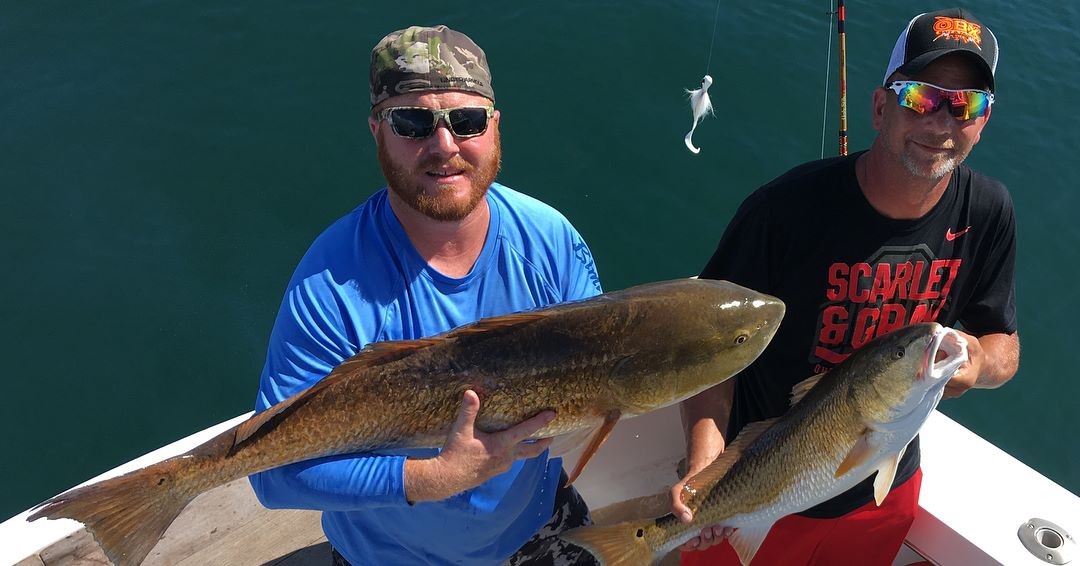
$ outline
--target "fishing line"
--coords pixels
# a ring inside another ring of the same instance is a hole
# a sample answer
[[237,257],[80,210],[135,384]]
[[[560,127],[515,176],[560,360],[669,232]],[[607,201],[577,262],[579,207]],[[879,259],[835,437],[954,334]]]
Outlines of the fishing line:
[[833,16],[837,13],[833,6],[833,0],[829,0],[829,8],[826,13],[829,17],[829,28],[827,38],[827,58],[824,83],[824,93],[822,119],[821,140],[820,158],[824,159],[824,150],[826,131],[826,127],[829,90],[828,85],[830,81],[831,65],[831,48],[833,36]]
[[716,8],[714,16],[714,23],[711,36],[710,44],[707,57],[707,61],[705,71],[705,75],[708,75],[711,64],[711,59],[714,45],[720,10],[721,5],[721,1],[717,0]]
[[701,150],[693,144],[692,136],[699,122],[708,114],[713,114],[713,107],[707,92],[713,81],[709,73],[719,19],[721,0],[717,0],[713,27],[707,57],[705,73],[702,79],[700,88],[686,91],[689,96],[691,111],[693,119],[692,127],[684,138],[684,144],[691,153],[698,154]]

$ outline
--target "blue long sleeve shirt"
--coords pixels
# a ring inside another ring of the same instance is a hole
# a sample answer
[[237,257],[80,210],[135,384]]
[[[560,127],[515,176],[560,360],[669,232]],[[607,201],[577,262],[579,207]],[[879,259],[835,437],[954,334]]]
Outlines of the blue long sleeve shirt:
[[[422,338],[483,318],[594,296],[602,291],[590,251],[580,235],[560,213],[537,200],[495,183],[486,196],[491,213],[486,243],[470,273],[461,278],[448,277],[431,268],[412,245],[390,207],[385,188],[321,233],[304,256],[290,281],[272,331],[256,404],[259,412],[314,384],[370,342]],[[516,462],[510,470],[446,500],[408,504],[404,492],[404,463],[407,456],[432,457],[436,449],[341,455],[299,462],[250,476],[259,500],[269,508],[298,508],[323,510],[323,528],[331,544],[352,564],[497,564],[503,562],[550,519],[562,462],[546,455]]]

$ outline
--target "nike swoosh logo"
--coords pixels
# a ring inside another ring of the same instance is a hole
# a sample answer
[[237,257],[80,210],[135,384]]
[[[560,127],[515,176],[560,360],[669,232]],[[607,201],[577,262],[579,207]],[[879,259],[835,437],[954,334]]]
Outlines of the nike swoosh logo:
[[967,233],[973,226],[969,226],[959,232],[953,233],[950,228],[948,228],[945,236],[947,241],[952,241]]

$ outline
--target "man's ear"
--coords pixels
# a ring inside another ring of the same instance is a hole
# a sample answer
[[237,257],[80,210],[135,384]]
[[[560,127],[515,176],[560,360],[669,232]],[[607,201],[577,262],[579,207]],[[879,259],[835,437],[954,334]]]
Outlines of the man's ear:
[[377,140],[377,133],[379,124],[379,120],[372,116],[368,117],[369,128],[373,137]]
[[872,112],[872,126],[876,131],[880,131],[884,120],[885,107],[888,102],[888,89],[881,87],[874,89],[872,95],[872,102],[871,106]]

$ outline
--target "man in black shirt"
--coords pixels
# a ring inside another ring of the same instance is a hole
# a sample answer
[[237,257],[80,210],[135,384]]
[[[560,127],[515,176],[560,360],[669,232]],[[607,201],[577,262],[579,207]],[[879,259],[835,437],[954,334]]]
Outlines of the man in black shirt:
[[[794,384],[831,368],[869,340],[905,325],[934,320],[948,327],[960,322],[969,345],[970,361],[948,382],[944,397],[958,397],[971,388],[995,388],[1009,380],[1017,371],[1019,351],[1015,312],[1015,222],[1010,196],[1002,184],[963,165],[990,117],[997,57],[997,39],[966,10],[953,9],[919,15],[910,22],[896,43],[882,86],[873,92],[872,121],[878,135],[867,152],[803,164],[757,190],[743,202],[700,277],[729,280],[782,298],[788,313],[768,350],[741,375],[682,403],[690,477],[709,464],[744,425],[784,414]],[[915,516],[920,480],[918,437],[907,448],[899,464],[890,494],[879,508],[873,498],[872,477],[838,497],[777,522],[759,550],[753,564],[891,564]],[[683,546],[682,564],[739,564],[719,525]],[[688,522],[691,512],[678,501],[682,482],[673,487],[675,514]]]

